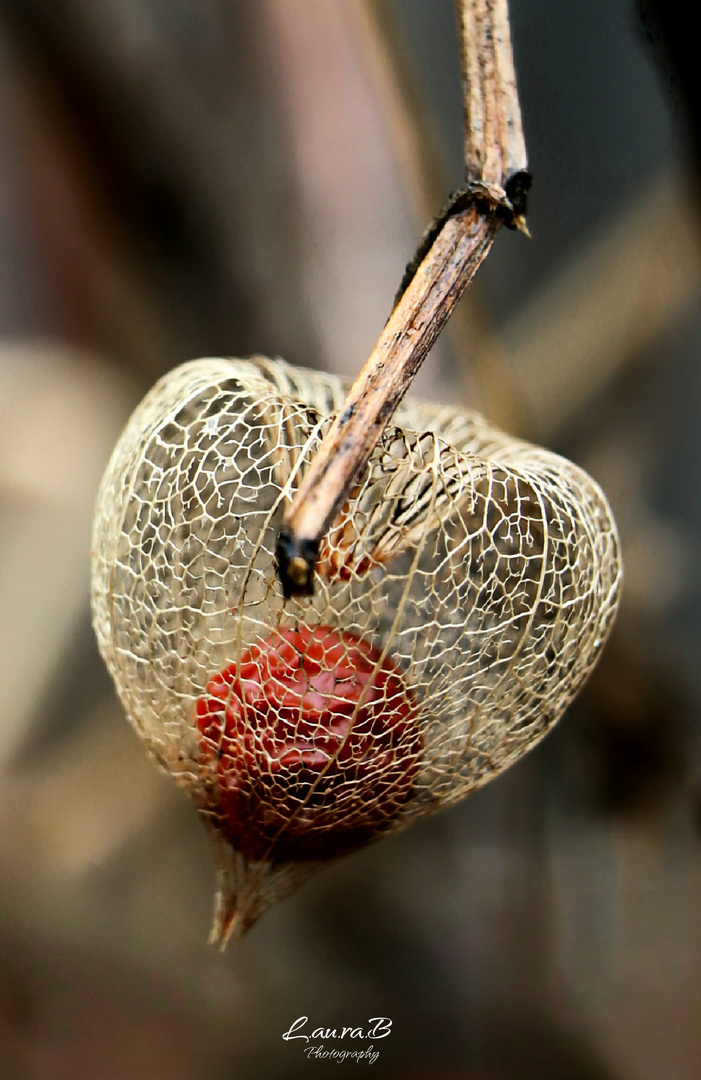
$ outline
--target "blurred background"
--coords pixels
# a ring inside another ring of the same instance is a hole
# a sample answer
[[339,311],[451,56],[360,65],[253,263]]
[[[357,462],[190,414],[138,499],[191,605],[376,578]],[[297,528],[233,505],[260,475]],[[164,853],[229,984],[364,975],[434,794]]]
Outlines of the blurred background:
[[494,422],[573,457],[601,481],[620,524],[627,574],[621,614],[605,656],[583,695],[547,741],[503,777],[458,807],[334,866],[276,909],[223,956],[206,945],[213,883],[206,837],[185,799],[150,763],[124,719],[93,642],[88,603],[90,524],[97,482],[132,406],[160,374],[189,357],[260,352],[347,375],[358,371],[374,343],[420,234],[461,178],[462,126],[457,42],[451,0],[4,0],[0,10],[0,1060],[0,1080],[194,1080],[337,1075],[339,1065],[309,1060],[281,1035],[300,1014],[329,1027],[393,1019],[372,1075],[423,1080],[697,1080],[701,1073],[701,365],[699,222],[699,68],[678,2],[655,0],[511,0],[512,28],[533,183],[529,219],[533,240],[503,232],[417,382],[416,394],[481,408]]

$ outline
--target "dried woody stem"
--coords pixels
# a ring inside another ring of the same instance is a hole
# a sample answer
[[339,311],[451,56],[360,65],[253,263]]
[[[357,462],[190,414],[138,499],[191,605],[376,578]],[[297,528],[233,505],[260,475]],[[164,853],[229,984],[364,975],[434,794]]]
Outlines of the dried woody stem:
[[392,415],[461,296],[489,250],[500,225],[525,230],[526,195],[530,186],[511,46],[507,0],[456,0],[461,47],[465,126],[466,186],[454,195],[425,237],[406,274],[392,313],[372,353],[350,391],[342,409],[321,444],[284,518],[277,545],[278,568],[285,596],[311,593],[320,541],[342,507]]

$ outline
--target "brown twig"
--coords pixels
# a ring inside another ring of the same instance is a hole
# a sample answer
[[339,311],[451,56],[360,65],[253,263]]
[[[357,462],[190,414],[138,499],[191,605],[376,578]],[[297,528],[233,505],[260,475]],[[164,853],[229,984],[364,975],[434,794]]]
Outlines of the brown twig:
[[510,178],[526,170],[526,153],[512,52],[507,0],[455,0],[460,38],[464,113],[464,148],[467,180],[505,189]]
[[453,198],[426,235],[402,282],[394,310],[370,357],[348,395],[343,408],[325,436],[286,514],[278,538],[277,552],[280,577],[285,595],[311,593],[319,542],[342,507],[384,429],[457,302],[489,250],[500,225],[525,229],[525,201],[530,186],[510,42],[507,0],[456,0],[461,42],[465,116],[466,187]]

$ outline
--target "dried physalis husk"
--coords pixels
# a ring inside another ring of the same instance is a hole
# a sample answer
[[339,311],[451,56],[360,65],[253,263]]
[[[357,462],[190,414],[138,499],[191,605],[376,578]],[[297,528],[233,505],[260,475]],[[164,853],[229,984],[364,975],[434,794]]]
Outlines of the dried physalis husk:
[[344,395],[344,385],[332,376],[292,368],[281,361],[209,359],[186,364],[163,378],[136,410],[114,452],[99,492],[93,539],[93,612],[99,644],[129,718],[157,762],[188,792],[210,829],[219,873],[213,939],[224,943],[325,863],[466,795],[531,749],[559,718],[596,660],[615,614],[621,574],[616,528],[603,493],[582,470],[552,453],[510,438],[471,412],[414,403],[402,404],[321,550],[314,596],[285,601],[276,575],[274,548],[282,514]]

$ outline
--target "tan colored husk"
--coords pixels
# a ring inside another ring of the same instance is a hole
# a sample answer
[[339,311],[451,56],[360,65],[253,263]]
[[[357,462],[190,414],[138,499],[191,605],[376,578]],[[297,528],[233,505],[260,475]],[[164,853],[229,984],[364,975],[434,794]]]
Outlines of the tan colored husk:
[[136,410],[116,447],[100,487],[93,536],[93,616],[99,644],[129,719],[158,763],[185,788],[211,829],[219,874],[212,939],[223,942],[249,927],[263,911],[317,869],[322,862],[251,863],[232,849],[216,827],[217,769],[202,757],[193,712],[211,677],[279,628],[329,626],[367,640],[402,673],[416,705],[424,751],[411,798],[397,812],[392,829],[456,801],[506,768],[540,740],[560,716],[595,663],[615,615],[621,577],[617,532],[604,494],[581,469],[552,453],[506,436],[473,412],[409,402],[401,405],[358,486],[322,548],[315,596],[285,602],[275,574],[274,545],[283,510],[332,416],[343,402],[345,386],[332,377],[260,358],[252,360],[208,359],[187,363],[161,379]]

